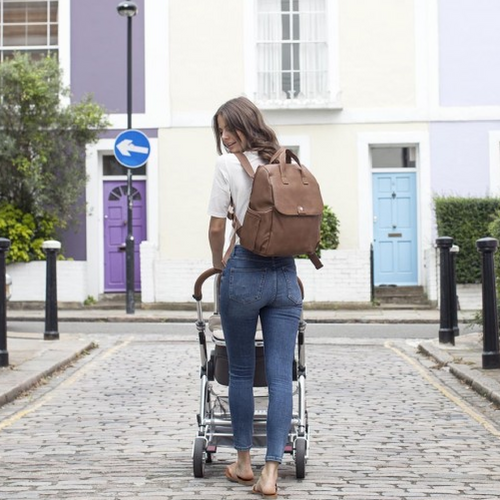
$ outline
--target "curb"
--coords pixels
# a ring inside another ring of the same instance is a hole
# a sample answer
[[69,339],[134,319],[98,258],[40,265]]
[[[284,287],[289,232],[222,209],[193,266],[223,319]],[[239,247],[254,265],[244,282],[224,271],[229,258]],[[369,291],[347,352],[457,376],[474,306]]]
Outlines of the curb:
[[[176,315],[175,311],[172,315],[165,316],[153,315],[113,315],[107,316],[63,315],[59,315],[58,322],[93,323],[194,323],[198,320],[194,310],[192,315]],[[337,317],[327,317],[321,314],[315,315],[308,315],[305,310],[304,318],[307,323],[312,324],[439,324],[439,318],[421,318],[417,317],[413,318],[392,317],[347,317],[343,316]],[[14,315],[10,314],[7,319],[12,322],[44,322],[44,316]],[[466,324],[464,320],[459,324]]]
[[449,365],[450,371],[456,377],[464,382],[479,394],[483,396],[495,404],[500,405],[500,384],[476,371],[466,366],[458,365],[453,363]]
[[447,352],[440,349],[429,343],[420,343],[419,348],[422,353],[433,359],[442,366],[447,366],[452,374],[458,379],[462,381],[472,388],[477,393],[494,403],[500,406],[500,384],[484,375],[476,369],[472,369],[465,365],[455,363],[454,357]]

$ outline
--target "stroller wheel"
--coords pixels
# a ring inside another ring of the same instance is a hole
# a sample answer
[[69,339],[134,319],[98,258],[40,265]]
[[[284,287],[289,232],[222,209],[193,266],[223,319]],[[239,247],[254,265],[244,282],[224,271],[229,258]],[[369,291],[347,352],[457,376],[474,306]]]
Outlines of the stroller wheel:
[[300,437],[295,440],[295,452],[296,474],[296,479],[304,479],[305,477],[306,454],[307,450],[307,441],[304,437]]
[[193,455],[193,469],[194,477],[199,478],[204,478],[205,460],[205,446],[206,440],[202,437],[197,437],[194,442]]

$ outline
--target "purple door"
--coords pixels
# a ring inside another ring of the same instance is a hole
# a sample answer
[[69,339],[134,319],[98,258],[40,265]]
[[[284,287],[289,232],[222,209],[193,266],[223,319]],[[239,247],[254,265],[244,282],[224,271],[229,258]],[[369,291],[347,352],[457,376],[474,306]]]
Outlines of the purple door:
[[[105,181],[103,186],[104,198],[104,251],[105,281],[105,292],[126,292],[126,259],[125,244],[127,233],[127,181]],[[133,181],[132,193],[133,203],[133,232],[135,247],[134,255],[135,277],[135,291],[141,291],[140,272],[140,243],[146,239],[146,214],[145,181]]]

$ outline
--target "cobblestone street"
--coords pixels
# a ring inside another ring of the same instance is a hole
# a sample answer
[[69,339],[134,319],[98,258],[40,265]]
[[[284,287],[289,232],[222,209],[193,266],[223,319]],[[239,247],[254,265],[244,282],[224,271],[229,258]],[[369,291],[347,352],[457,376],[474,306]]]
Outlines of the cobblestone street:
[[[194,479],[192,472],[191,448],[195,434],[199,395],[198,346],[194,339],[178,336],[138,335],[134,337],[96,336],[100,347],[25,397],[0,408],[0,442],[2,459],[0,499],[110,499],[221,500],[255,498],[247,487],[228,482],[224,477],[224,468],[234,456],[230,449],[219,449],[212,464],[207,465],[205,479]],[[500,478],[500,432],[463,400],[454,398],[429,369],[404,352],[407,348],[397,343],[393,346],[381,340],[316,339],[307,346],[308,371],[307,394],[311,440],[305,480],[295,479],[295,468],[289,454],[280,470],[279,497],[286,499],[392,500],[455,499],[483,500],[497,498]],[[258,470],[263,464],[263,449],[254,451],[254,465]]]

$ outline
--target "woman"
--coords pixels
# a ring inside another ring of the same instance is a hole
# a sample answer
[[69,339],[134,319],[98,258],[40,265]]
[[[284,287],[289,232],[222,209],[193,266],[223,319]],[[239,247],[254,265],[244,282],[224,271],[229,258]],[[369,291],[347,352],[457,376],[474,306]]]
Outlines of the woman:
[[223,270],[220,289],[220,312],[229,360],[229,399],[235,447],[237,454],[236,462],[227,467],[225,475],[231,481],[250,486],[254,481],[250,452],[252,440],[254,409],[253,384],[255,365],[255,332],[259,316],[262,326],[269,399],[267,418],[267,448],[264,467],[259,478],[252,491],[267,498],[277,498],[278,467],[281,463],[290,428],[292,415],[292,369],[296,336],[302,305],[302,301],[293,257],[261,257],[236,244],[225,266],[223,258],[227,212],[232,202],[237,220],[243,225],[253,182],[241,165],[236,155],[243,152],[254,170],[261,164],[267,164],[279,147],[275,132],[265,124],[262,114],[252,102],[242,96],[228,101],[219,108],[213,119],[213,128],[219,157],[217,161],[209,207],[210,222],[209,239],[214,267]]

